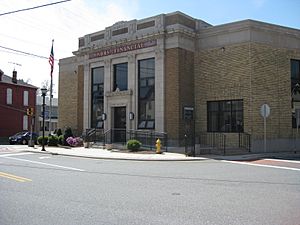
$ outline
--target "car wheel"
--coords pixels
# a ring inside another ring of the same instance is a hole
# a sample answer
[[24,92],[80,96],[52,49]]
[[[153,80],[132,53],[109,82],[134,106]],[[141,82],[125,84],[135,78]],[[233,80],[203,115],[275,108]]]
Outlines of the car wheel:
[[23,146],[24,145],[28,144],[27,143],[27,142],[24,138],[22,141]]

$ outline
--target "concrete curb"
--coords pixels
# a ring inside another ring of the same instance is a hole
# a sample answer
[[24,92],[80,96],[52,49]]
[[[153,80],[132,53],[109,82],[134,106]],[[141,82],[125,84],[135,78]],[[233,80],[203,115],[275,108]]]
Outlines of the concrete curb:
[[[185,158],[167,158],[169,156],[166,156],[166,158],[148,158],[130,157],[119,157],[101,156],[89,155],[73,154],[63,153],[47,151],[29,150],[25,150],[22,152],[27,152],[43,154],[59,155],[63,156],[76,157],[83,158],[111,160],[118,160],[137,161],[164,161],[168,162],[173,161],[198,161],[209,160],[209,158],[198,157],[194,158],[189,157]],[[128,154],[126,153],[121,153],[124,154]]]

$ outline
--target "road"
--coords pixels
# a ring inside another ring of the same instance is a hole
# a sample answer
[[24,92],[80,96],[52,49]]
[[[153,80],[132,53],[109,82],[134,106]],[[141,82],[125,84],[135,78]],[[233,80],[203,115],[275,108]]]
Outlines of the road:
[[284,166],[265,167],[263,162],[238,162],[210,160],[191,162],[148,162],[113,160],[103,160],[19,152],[11,152],[2,150],[0,154],[0,225],[48,225],[59,224],[63,225],[102,224],[108,225],[113,224],[137,224],[191,225],[196,224],[213,225],[217,224],[246,225],[300,225],[300,170],[296,170],[299,160],[280,161]]

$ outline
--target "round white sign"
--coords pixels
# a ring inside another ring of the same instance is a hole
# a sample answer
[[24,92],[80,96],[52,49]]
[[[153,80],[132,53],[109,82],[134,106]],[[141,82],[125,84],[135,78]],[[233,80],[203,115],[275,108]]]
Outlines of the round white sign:
[[270,107],[266,104],[264,104],[261,106],[260,113],[263,118],[267,118],[270,114]]

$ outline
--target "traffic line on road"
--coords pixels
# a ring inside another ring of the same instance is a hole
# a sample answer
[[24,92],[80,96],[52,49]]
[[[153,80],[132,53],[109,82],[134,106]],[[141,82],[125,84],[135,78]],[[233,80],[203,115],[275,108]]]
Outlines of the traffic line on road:
[[28,152],[25,152],[21,153],[12,153],[0,155],[0,157],[4,157],[15,156],[27,155],[36,154],[34,153]]
[[66,169],[71,170],[83,172],[86,170],[84,170],[72,167],[61,166],[59,165],[47,163],[39,162],[40,161],[35,161],[24,159],[16,158],[7,156],[7,157],[4,158],[11,159],[21,161],[37,164],[49,166],[54,167]]
[[227,162],[235,164],[239,164],[253,166],[264,167],[273,168],[280,169],[291,170],[296,171],[300,171],[300,169],[298,168],[287,167],[281,166],[267,165],[263,164],[259,164],[248,162],[235,161],[231,161],[221,160],[223,162]]
[[26,182],[31,181],[33,180],[23,177],[17,176],[12,174],[1,172],[0,173],[0,177],[2,177],[14,180],[20,182]]
[[270,161],[275,161],[282,162],[295,163],[300,164],[300,161],[298,161],[294,160],[296,161],[292,160],[278,159],[265,159],[263,160]]

